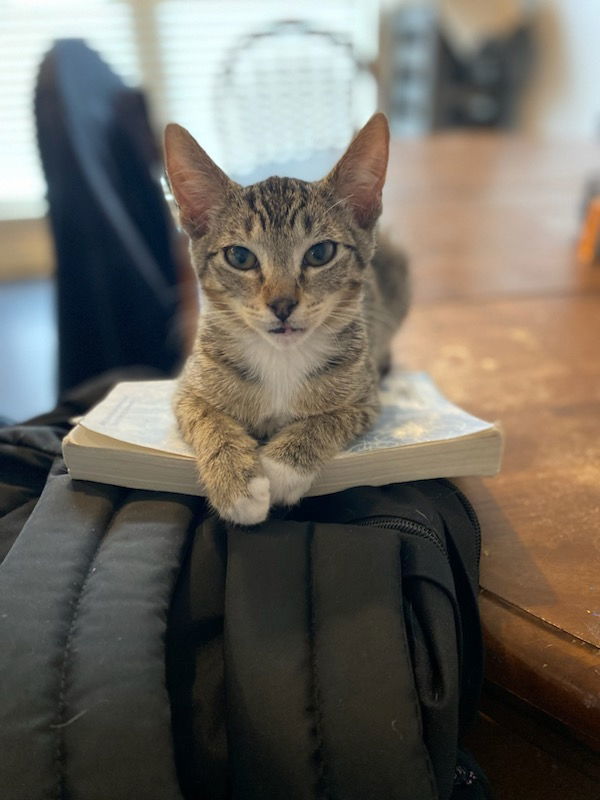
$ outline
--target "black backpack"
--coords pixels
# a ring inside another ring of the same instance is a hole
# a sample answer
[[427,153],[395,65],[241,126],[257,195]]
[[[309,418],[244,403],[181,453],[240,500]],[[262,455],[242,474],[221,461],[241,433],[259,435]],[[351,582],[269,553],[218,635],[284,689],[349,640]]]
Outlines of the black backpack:
[[252,529],[228,527],[209,516],[191,544],[172,605],[168,658],[168,677],[176,732],[175,743],[180,778],[187,795],[208,798],[358,800],[440,800],[489,797],[487,784],[478,766],[458,746],[476,713],[482,674],[482,646],[476,598],[480,547],[480,528],[470,503],[449,481],[437,480],[375,488],[363,487],[304,501],[296,508]]
[[288,800],[472,800],[488,796],[485,778],[459,743],[476,712],[482,673],[482,649],[476,599],[480,540],[476,518],[467,500],[446,480],[425,481],[379,488],[363,487],[304,501],[292,511],[275,510],[269,521],[252,529],[227,526],[208,513],[202,499],[71,481],[60,457],[60,442],[73,416],[99,398],[98,387],[73,395],[55,411],[28,424],[0,430],[0,560],[0,636],[0,782],[3,800],[36,800],[51,796],[98,800],[178,800],[182,798]]

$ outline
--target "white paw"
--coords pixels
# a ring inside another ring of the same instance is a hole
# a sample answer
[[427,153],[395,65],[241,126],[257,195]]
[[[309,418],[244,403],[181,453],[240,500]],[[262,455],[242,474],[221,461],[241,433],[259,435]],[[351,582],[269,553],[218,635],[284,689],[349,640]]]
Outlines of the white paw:
[[266,476],[252,478],[248,485],[249,496],[240,496],[229,508],[219,510],[220,515],[225,519],[240,525],[252,525],[260,523],[266,519],[270,506],[270,493],[269,480]]
[[314,480],[316,473],[303,473],[284,463],[266,456],[261,456],[260,459],[264,470],[270,482],[271,492],[271,502],[284,505],[292,505],[299,501],[308,491]]

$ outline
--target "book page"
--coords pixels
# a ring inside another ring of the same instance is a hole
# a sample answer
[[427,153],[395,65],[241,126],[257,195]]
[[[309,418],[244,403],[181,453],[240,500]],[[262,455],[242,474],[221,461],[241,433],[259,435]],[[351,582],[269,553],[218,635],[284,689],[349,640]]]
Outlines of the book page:
[[95,432],[139,446],[181,455],[192,455],[192,451],[179,435],[172,409],[172,400],[176,385],[175,380],[158,380],[154,381],[125,382],[117,384],[104,400],[82,418],[79,425]]
[[379,417],[373,428],[349,446],[346,452],[353,453],[382,448],[428,443],[472,435],[491,428],[492,424],[471,415],[446,399],[426,372],[410,372],[397,370],[389,373],[382,381],[380,395],[382,409]]
[[[473,416],[448,401],[438,390],[430,377],[425,372],[411,372],[396,370],[385,377],[381,386],[382,411],[373,428],[349,446],[345,452],[349,454],[364,452],[369,450],[442,441],[475,434],[493,428],[491,424]],[[142,447],[182,455],[191,455],[191,450],[183,441],[178,433],[171,405],[176,382],[172,380],[126,382],[118,384],[101,403],[84,416],[80,424],[89,430]]]

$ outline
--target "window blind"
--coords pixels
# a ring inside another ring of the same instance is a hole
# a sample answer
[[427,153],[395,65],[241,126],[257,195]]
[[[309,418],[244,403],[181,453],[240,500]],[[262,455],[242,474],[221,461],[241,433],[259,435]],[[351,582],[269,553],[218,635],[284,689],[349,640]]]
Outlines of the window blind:
[[56,38],[74,37],[86,39],[123,78],[134,83],[140,79],[132,11],[128,3],[111,0],[88,0],[84,3],[73,0],[47,0],[41,3],[30,0],[0,0],[0,217],[7,219],[39,215],[43,209],[44,183],[38,157],[33,114],[33,94],[38,67],[44,54]]
[[[157,127],[172,119],[186,126],[216,160],[229,169],[215,115],[215,92],[220,72],[242,36],[263,30],[271,24],[284,19],[302,19],[315,28],[329,31],[348,40],[360,61],[371,61],[376,57],[378,33],[378,4],[365,0],[304,0],[303,4],[273,0],[85,0],[0,0],[0,219],[39,216],[43,211],[44,182],[39,163],[33,117],[33,92],[39,63],[55,38],[83,37],[125,81],[146,89]],[[358,124],[366,120],[377,104],[374,84],[367,81],[357,87]],[[307,114],[320,114],[318,109],[307,109]],[[238,160],[233,166],[244,169]]]

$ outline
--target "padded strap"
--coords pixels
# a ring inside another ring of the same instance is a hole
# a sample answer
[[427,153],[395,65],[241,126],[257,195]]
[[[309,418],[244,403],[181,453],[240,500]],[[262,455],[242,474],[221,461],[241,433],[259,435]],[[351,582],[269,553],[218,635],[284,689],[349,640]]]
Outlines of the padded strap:
[[427,800],[438,796],[434,774],[424,742],[403,613],[402,576],[403,540],[397,531],[343,525],[271,521],[254,530],[229,529],[225,622],[225,648],[232,797],[247,800],[336,800]]
[[34,800],[51,797],[76,797],[80,800],[129,800],[137,796],[149,800],[180,800],[172,753],[169,704],[164,682],[164,638],[168,605],[180,558],[181,546],[192,515],[192,505],[166,495],[124,491],[116,488],[73,481],[59,469],[49,480],[36,507],[0,569],[0,771],[4,800]]

